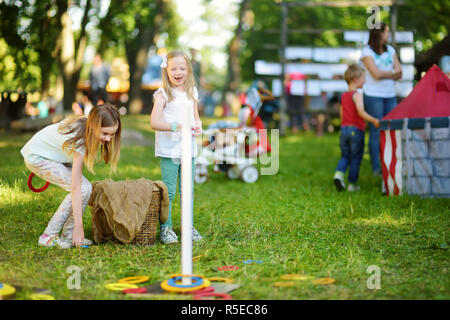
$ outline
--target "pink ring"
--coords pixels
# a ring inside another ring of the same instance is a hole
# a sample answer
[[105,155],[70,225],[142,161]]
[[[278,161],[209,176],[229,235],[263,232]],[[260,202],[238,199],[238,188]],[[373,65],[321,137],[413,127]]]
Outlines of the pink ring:
[[238,270],[239,268],[238,266],[230,265],[229,266],[225,266],[219,267],[218,268],[219,271],[223,271]]
[[131,288],[122,290],[123,293],[126,294],[131,294],[135,293],[136,294],[147,293],[147,289],[142,287],[138,288]]
[[232,300],[232,298],[231,296],[227,294],[215,293],[205,293],[201,294],[198,294],[194,296],[194,300],[209,300],[207,299],[203,299],[206,297],[219,297],[223,299],[213,299],[216,300]]
[[215,288],[212,286],[208,286],[210,287],[207,287],[197,290],[190,292],[186,292],[189,294],[200,295],[198,294],[210,293],[214,292]]

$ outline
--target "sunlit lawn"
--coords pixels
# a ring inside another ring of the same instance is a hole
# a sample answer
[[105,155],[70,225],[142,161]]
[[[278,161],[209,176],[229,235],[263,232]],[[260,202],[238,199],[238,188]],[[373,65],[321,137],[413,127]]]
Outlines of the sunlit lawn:
[[[238,180],[229,180],[224,173],[213,173],[205,184],[195,186],[195,225],[205,239],[202,243],[194,245],[194,256],[202,255],[201,259],[193,264],[194,273],[210,277],[228,277],[242,286],[232,293],[233,299],[450,299],[449,255],[450,199],[425,199],[407,196],[386,198],[380,191],[381,179],[371,175],[367,154],[361,168],[360,181],[361,191],[357,193],[337,193],[332,182],[332,176],[339,157],[338,136],[334,134],[317,137],[311,132],[280,138],[280,168],[277,175],[263,176],[254,184],[246,184]],[[149,284],[166,280],[171,274],[180,273],[180,245],[162,245],[159,241],[152,247],[125,246],[113,243],[104,244],[85,249],[64,250],[38,247],[37,240],[66,193],[53,185],[40,195],[32,192],[25,186],[28,173],[19,151],[31,134],[0,134],[0,282],[24,286],[15,298],[28,299],[32,287],[48,288],[56,299],[131,299],[125,295],[105,289],[104,285],[128,276],[143,275],[150,276]],[[115,180],[146,178],[160,180],[159,160],[155,159],[153,146],[123,145],[118,174],[111,176]],[[315,278],[330,277],[336,280],[335,284],[319,286],[310,281],[296,281],[293,287],[273,287],[283,274],[306,274]],[[154,138],[149,126],[149,116],[126,116],[124,120],[124,128],[142,131],[147,140]],[[81,270],[81,290],[70,290],[67,286],[68,266],[78,266]],[[374,274],[366,272],[369,266],[379,266],[382,287],[375,291],[368,288],[367,279]],[[95,176],[85,171],[86,176],[92,181],[109,178],[108,166],[98,164]],[[174,229],[180,235],[180,206],[178,196],[174,203]],[[85,231],[89,238],[92,234],[91,213],[89,207],[84,215]],[[188,299],[192,296],[160,295],[153,299]],[[222,265],[237,265],[240,269],[235,271],[216,271]],[[263,260],[262,264],[247,265],[242,262],[249,259]],[[215,120],[204,118],[204,127]]]

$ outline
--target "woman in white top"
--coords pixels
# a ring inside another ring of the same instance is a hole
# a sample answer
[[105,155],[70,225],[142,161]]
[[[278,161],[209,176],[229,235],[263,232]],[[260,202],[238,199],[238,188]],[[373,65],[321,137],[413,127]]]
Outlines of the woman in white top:
[[[196,88],[190,60],[188,56],[183,52],[179,50],[174,50],[167,55],[161,64],[163,85],[154,95],[155,100],[151,115],[151,127],[156,131],[155,156],[161,159],[160,163],[162,180],[168,187],[169,203],[169,215],[167,221],[160,224],[161,228],[160,232],[161,240],[164,244],[175,243],[178,239],[172,228],[172,201],[175,196],[177,187],[178,177],[181,171],[181,134],[180,132],[183,121],[183,108],[188,108],[189,119],[190,127],[194,130],[193,134],[197,135],[201,133],[201,124],[197,106],[198,93]],[[192,228],[192,240],[197,241],[202,240],[201,236],[193,226]],[[196,145],[193,138],[192,153],[194,157],[196,153]],[[192,160],[192,176],[194,178],[195,164]]]
[[[368,45],[363,48],[361,62],[366,71],[366,81],[363,87],[365,110],[374,117],[380,120],[392,110],[397,104],[394,80],[399,80],[402,76],[401,65],[394,48],[388,44],[390,34],[389,27],[385,23],[381,23],[380,28],[370,30]],[[379,155],[379,130],[369,123],[369,149],[373,173],[376,175],[381,175],[381,169]]]

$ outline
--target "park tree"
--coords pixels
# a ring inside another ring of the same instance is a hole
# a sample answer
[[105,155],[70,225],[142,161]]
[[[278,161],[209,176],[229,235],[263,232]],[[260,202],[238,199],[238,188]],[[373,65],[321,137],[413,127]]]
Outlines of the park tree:
[[[14,74],[19,86],[25,89],[37,89],[38,85],[42,93],[46,93],[50,85],[50,78],[57,66],[56,73],[61,77],[64,88],[63,104],[65,109],[70,109],[75,96],[86,46],[88,42],[86,28],[91,16],[100,8],[100,0],[56,0],[34,1],[23,0],[21,1],[6,1],[1,3],[1,18],[0,29],[2,36],[7,41],[7,48],[13,57],[15,69]],[[79,31],[73,31],[73,22],[69,13],[70,7],[79,7],[82,13],[81,23]],[[30,77],[30,70],[39,70]]]
[[71,0],[65,1],[56,1],[56,16],[60,29],[55,48],[55,53],[57,62],[63,82],[64,87],[63,104],[65,110],[70,109],[76,95],[77,87],[83,62],[83,59],[87,44],[86,26],[89,20],[88,14],[91,7],[91,0],[87,0],[83,8],[81,21],[80,32],[76,35],[72,28],[72,20],[68,12],[69,6],[78,4],[81,8],[81,4]]
[[450,26],[448,21],[450,14],[450,0],[412,0],[407,2],[399,8],[399,23],[403,29],[414,31],[414,35],[416,42],[416,55],[415,66],[417,70],[416,76],[416,80],[420,79],[423,72],[425,72],[434,64],[438,64],[441,57],[445,55],[450,55],[450,39],[449,30]]
[[27,38],[23,36],[22,31],[24,28],[24,20],[21,18],[27,14],[26,7],[18,5],[18,3],[9,1],[0,2],[0,89],[3,90],[15,91],[19,89],[26,90],[34,90],[39,86],[39,82],[37,78],[39,71],[29,67],[34,63],[38,62],[36,51],[29,47],[27,42]]
[[129,102],[129,109],[131,113],[140,113],[143,107],[141,80],[146,67],[149,49],[163,33],[167,33],[169,41],[168,44],[175,44],[178,31],[174,3],[170,0],[131,0],[127,1],[111,1],[107,14],[100,20],[99,27],[102,33],[99,48],[100,52],[109,46],[116,46],[125,48],[126,57],[129,65],[130,77]]
[[[368,15],[365,7],[349,7],[345,8],[315,7],[310,8],[300,7],[290,7],[287,22],[289,29],[303,32],[292,32],[288,34],[288,45],[321,46],[338,46],[349,45],[344,40],[341,30],[362,30],[366,28],[366,22]],[[249,9],[253,14],[254,22],[250,28],[242,32],[240,61],[242,80],[246,82],[253,80],[256,76],[254,72],[254,62],[257,60],[280,61],[279,51],[281,20],[281,7],[276,4],[281,1],[269,0],[250,0]],[[448,54],[448,45],[445,45],[448,33],[448,17],[450,13],[450,0],[408,0],[398,7],[398,30],[409,30],[414,32],[416,54],[417,60],[439,42],[445,42],[438,46],[440,56]],[[390,24],[390,13],[389,8],[381,7],[381,19]]]
[[[102,52],[113,46],[123,46],[130,68],[130,107],[132,112],[139,112],[142,107],[141,94],[141,78],[146,66],[148,50],[163,32],[169,33],[169,45],[176,42],[177,27],[173,1],[167,0],[111,1],[106,13],[100,15],[102,0],[56,0],[34,1],[23,0],[21,1],[0,1],[0,30],[3,40],[0,41],[0,71],[4,71],[0,77],[2,84],[8,83],[7,89],[11,90],[17,87],[39,89],[44,93],[48,91],[51,75],[55,73],[62,79],[64,93],[63,98],[64,109],[70,109],[75,97],[82,67],[85,52],[90,40],[87,30],[88,25],[98,28],[102,33],[98,51]],[[70,13],[72,9],[77,9],[79,16],[79,27],[74,31],[74,22]]]
[[24,19],[26,19],[30,22],[25,30],[27,42],[27,45],[35,50],[39,58],[40,80],[40,90],[43,95],[47,94],[49,90],[51,76],[54,72],[55,64],[55,48],[59,33],[59,23],[56,16],[56,10],[55,3],[51,1],[38,1],[32,5],[30,4],[25,12]]
[[235,29],[233,37],[230,42],[227,48],[228,58],[227,76],[227,80],[225,86],[225,92],[230,91],[235,91],[238,89],[241,82],[241,67],[239,59],[241,52],[241,48],[242,36],[245,27],[247,27],[252,23],[251,18],[251,13],[249,9],[251,2],[250,0],[242,0],[239,6],[238,15],[238,23]]

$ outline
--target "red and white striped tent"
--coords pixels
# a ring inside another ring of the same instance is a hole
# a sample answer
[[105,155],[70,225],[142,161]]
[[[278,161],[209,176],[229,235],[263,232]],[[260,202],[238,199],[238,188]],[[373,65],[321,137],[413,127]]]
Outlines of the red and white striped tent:
[[432,66],[408,96],[403,100],[387,115],[382,119],[380,129],[380,152],[384,186],[387,195],[415,194],[427,197],[450,197],[450,79],[436,66]]

